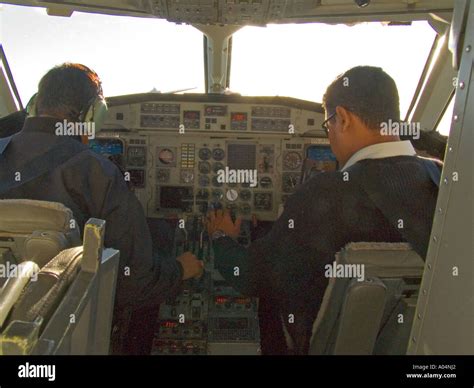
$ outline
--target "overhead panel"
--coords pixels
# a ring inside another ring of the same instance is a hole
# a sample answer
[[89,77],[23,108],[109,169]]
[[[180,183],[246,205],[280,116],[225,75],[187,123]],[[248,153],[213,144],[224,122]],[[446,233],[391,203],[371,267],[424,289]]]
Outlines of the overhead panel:
[[86,12],[160,18],[176,23],[222,25],[265,25],[271,23],[305,23],[309,22],[352,23],[371,21],[407,21],[428,19],[429,15],[440,14],[449,19],[449,14],[453,8],[454,0],[372,0],[368,6],[363,8],[358,7],[354,0],[113,0],[53,0],[6,0],[5,3],[45,7],[51,9],[54,14],[61,14],[68,15],[67,10]]
[[164,18],[170,21],[178,23],[205,24],[214,24],[218,19],[218,12],[219,10],[216,6],[216,1],[212,0],[181,1],[153,0],[153,9],[154,15],[160,18]]
[[299,13],[303,14],[316,7],[321,4],[321,0],[299,0],[295,1],[281,0],[220,0],[216,1],[210,0],[187,0],[181,1],[153,0],[153,11],[156,16],[178,23],[205,24],[231,24],[240,25],[245,24],[262,25],[271,20],[278,20],[291,15],[295,15]]

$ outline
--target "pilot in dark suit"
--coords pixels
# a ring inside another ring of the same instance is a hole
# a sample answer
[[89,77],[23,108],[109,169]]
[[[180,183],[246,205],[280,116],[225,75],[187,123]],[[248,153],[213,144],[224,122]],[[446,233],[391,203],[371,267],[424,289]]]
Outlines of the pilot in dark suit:
[[[83,65],[67,63],[52,69],[42,78],[31,116],[27,118],[22,131],[12,136],[0,157],[0,198],[41,200],[59,202],[71,209],[81,229],[90,217],[106,220],[105,246],[120,250],[120,263],[114,315],[114,352],[119,352],[131,310],[149,305],[156,305],[178,292],[182,280],[199,276],[202,272],[202,264],[195,256],[188,252],[177,258],[160,257],[155,259],[152,254],[152,240],[141,204],[128,188],[121,172],[113,163],[92,151],[80,141],[79,133],[65,137],[57,127],[66,122],[84,122],[93,107],[96,115],[104,106],[101,84],[97,74]],[[18,172],[20,177],[19,183],[15,179]],[[94,117],[92,123],[100,125]]]
[[[329,280],[325,275],[325,266],[333,262],[336,252],[351,242],[409,242],[422,258],[426,255],[439,184],[439,167],[433,161],[417,157],[410,141],[401,141],[395,132],[380,130],[390,123],[398,123],[400,119],[398,90],[392,78],[381,69],[372,67],[356,67],[339,76],[328,88],[323,101],[327,120],[322,124],[329,137],[332,150],[342,167],[340,171],[320,173],[308,180],[287,200],[283,213],[266,236],[255,241],[246,249],[234,240],[239,233],[240,221],[233,223],[228,213],[217,211],[210,213],[209,232],[213,236],[216,265],[223,276],[237,289],[248,296],[256,296],[273,301],[289,337],[287,343],[291,354],[307,354],[312,327]],[[404,227],[399,228],[401,219]]]

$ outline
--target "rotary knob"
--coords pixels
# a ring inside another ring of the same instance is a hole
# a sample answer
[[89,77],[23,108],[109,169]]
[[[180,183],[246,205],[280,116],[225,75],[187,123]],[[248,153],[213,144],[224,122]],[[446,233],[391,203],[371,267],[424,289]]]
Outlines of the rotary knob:
[[233,202],[237,200],[238,196],[238,192],[234,189],[228,189],[226,193],[226,199],[231,202]]

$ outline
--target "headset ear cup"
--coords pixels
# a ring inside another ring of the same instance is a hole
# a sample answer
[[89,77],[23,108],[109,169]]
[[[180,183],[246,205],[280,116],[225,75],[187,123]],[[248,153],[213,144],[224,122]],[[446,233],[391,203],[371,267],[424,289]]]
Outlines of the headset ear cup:
[[94,122],[95,131],[97,132],[101,129],[102,125],[105,120],[107,112],[107,105],[104,99],[98,97],[90,106],[84,118],[84,122]]
[[37,115],[36,109],[36,105],[37,93],[35,93],[30,99],[26,107],[26,112],[29,117],[33,117]]

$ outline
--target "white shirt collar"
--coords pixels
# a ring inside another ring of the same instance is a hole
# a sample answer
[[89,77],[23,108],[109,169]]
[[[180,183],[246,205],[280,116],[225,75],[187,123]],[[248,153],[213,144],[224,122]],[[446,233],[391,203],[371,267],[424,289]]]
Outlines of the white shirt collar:
[[409,140],[403,141],[398,141],[379,143],[368,146],[361,149],[352,155],[341,170],[341,172],[353,165],[359,161],[366,159],[378,159],[390,157],[401,156],[412,156],[416,155],[416,152]]

